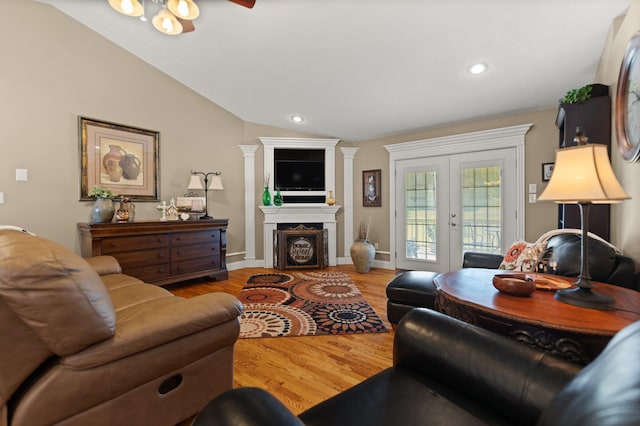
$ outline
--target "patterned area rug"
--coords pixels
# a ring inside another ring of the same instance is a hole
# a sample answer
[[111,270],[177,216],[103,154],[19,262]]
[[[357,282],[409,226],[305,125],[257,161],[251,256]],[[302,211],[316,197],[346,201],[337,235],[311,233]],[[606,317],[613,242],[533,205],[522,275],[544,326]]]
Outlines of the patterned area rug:
[[332,335],[356,333],[385,332],[386,328],[383,322],[368,303],[347,274],[340,272],[299,272],[291,274],[277,273],[252,275],[238,297],[245,307],[240,321],[241,325],[240,338],[321,335]]

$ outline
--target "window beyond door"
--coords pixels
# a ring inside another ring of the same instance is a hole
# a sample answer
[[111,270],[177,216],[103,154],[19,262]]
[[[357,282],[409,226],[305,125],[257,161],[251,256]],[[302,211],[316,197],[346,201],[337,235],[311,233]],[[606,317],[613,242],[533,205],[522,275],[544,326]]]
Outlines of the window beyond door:
[[409,172],[405,176],[406,245],[405,250],[407,258],[418,260],[426,260],[435,261],[437,257],[437,178],[436,171]]
[[469,251],[492,253],[501,253],[502,229],[502,214],[501,175],[499,166],[491,166],[487,167],[471,167],[462,169],[462,195],[461,199],[462,219],[462,253]]

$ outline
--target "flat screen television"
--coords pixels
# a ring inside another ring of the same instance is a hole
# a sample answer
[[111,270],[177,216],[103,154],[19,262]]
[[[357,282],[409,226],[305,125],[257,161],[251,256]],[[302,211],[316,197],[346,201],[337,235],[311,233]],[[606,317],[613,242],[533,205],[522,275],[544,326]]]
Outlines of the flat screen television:
[[325,149],[319,149],[277,148],[274,151],[274,188],[283,191],[325,191]]
[[275,188],[285,191],[325,191],[325,166],[324,161],[302,160],[275,160],[275,179],[274,177]]

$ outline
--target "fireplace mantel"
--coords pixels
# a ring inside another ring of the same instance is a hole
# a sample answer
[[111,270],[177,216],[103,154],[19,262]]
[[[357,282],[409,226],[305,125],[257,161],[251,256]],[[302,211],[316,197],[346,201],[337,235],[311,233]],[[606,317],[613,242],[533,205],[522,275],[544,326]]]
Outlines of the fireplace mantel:
[[323,223],[323,228],[328,230],[329,265],[334,267],[337,263],[337,249],[336,214],[341,206],[322,204],[286,204],[281,206],[258,206],[264,215],[264,237],[263,235],[265,268],[273,268],[273,231],[276,230],[279,223],[290,223],[294,224],[307,223]]

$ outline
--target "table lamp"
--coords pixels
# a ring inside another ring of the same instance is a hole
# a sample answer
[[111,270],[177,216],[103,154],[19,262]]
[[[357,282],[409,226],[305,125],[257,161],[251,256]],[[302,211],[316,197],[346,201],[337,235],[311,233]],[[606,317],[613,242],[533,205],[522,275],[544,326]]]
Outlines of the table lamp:
[[594,291],[595,286],[591,280],[588,261],[589,253],[589,239],[588,235],[589,209],[592,204],[608,204],[617,203],[630,198],[626,193],[616,178],[610,164],[606,146],[601,144],[588,144],[588,139],[578,127],[574,141],[579,145],[556,150],[556,160],[552,176],[546,188],[540,196],[539,200],[551,200],[557,203],[578,204],[581,216],[581,270],[575,288],[558,290],[555,294],[556,299],[566,303],[587,308],[605,310],[613,309],[614,299],[606,295]]
[[[205,172],[191,171],[192,176],[188,185],[187,189],[192,190],[197,190],[204,189],[205,193],[205,208],[204,215],[199,218],[205,220],[212,219],[212,217],[208,215],[208,200],[207,196],[208,190],[222,190],[224,189],[221,178],[222,172]],[[204,187],[199,176],[199,175],[204,176]],[[209,183],[209,176],[212,176],[210,184]]]

